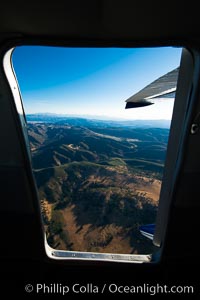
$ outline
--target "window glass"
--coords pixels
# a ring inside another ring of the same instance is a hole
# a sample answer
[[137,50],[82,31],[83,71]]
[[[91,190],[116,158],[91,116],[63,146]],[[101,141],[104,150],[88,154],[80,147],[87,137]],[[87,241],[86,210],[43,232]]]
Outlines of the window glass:
[[[48,244],[54,249],[87,252],[131,254],[149,254],[155,251],[151,238],[153,233],[144,232],[147,224],[152,231],[157,213],[168,139],[181,53],[181,49],[169,47],[157,48],[68,48],[29,46],[16,47],[13,53],[13,63],[22,96],[28,127],[28,133],[32,157],[32,167],[36,182]],[[124,109],[129,105],[134,108]]]

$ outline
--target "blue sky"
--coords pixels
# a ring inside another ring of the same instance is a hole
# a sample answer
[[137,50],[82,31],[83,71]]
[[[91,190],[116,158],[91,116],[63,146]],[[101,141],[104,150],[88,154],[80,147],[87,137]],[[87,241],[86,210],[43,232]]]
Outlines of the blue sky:
[[13,56],[13,63],[22,95],[25,111],[27,113],[49,113],[102,116],[112,119],[116,118],[121,119],[170,119],[173,105],[173,101],[160,101],[160,104],[155,104],[148,107],[125,110],[125,100],[159,77],[179,66],[180,62],[181,50],[180,48],[165,47],[161,48],[138,48],[134,49],[126,48],[68,48],[54,47],[32,46],[21,46],[14,49]]

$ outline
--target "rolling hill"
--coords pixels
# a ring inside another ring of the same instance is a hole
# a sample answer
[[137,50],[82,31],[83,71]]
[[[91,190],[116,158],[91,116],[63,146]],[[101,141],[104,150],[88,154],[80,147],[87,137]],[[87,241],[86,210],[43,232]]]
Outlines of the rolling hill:
[[138,128],[127,126],[114,126],[104,121],[88,121],[71,118],[52,123],[32,122],[28,124],[28,131],[32,154],[33,168],[39,192],[43,217],[49,245],[55,248],[65,250],[119,253],[152,253],[153,247],[152,243],[141,235],[138,229],[140,225],[155,222],[167,144],[169,130],[164,128]]

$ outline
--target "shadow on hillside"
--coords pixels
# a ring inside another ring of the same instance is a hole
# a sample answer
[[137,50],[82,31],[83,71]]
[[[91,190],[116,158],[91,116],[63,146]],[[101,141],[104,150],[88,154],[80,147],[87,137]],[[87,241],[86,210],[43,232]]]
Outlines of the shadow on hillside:
[[34,174],[36,181],[38,189],[41,187],[45,186],[45,184],[51,179],[49,178],[55,177],[55,172],[54,168],[49,168],[47,169],[46,169],[38,171],[34,171]]
[[[155,222],[157,208],[153,205],[144,197],[140,196],[135,196],[133,199],[131,196],[122,198],[117,194],[113,194],[109,201],[104,194],[88,190],[84,192],[78,194],[75,201],[73,201],[74,206],[73,211],[74,215],[76,219],[77,226],[82,226],[86,224],[91,224],[95,227],[104,226],[111,224],[115,224],[117,226],[121,226],[125,228],[135,228],[139,224],[147,224]],[[143,204],[139,208],[138,201]]]

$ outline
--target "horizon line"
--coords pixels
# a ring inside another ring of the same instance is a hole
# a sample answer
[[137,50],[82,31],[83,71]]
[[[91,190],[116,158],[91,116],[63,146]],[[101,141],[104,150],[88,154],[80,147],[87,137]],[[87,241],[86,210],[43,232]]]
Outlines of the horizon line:
[[59,113],[41,112],[37,112],[35,113],[26,113],[25,116],[36,115],[43,115],[61,117],[71,117],[76,118],[91,119],[104,120],[108,120],[129,121],[171,121],[171,119],[170,118],[166,119],[160,118],[162,119],[157,119],[153,118],[149,119],[143,119],[139,118],[139,119],[134,118],[128,119],[122,117],[110,116],[98,115],[80,114],[75,114]]

